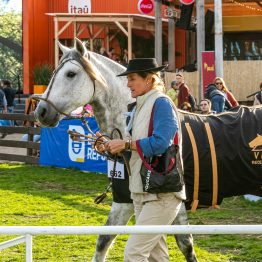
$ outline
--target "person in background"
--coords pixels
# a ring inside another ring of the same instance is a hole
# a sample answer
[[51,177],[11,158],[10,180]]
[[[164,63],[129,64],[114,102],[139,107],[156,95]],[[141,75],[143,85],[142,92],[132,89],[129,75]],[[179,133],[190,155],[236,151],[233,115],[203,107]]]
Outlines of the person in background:
[[[8,114],[7,102],[4,91],[3,92],[2,85],[2,81],[0,84],[1,84],[0,93],[0,113],[6,114],[7,112]],[[8,126],[10,125],[10,121],[8,120],[0,120],[0,126]],[[4,138],[8,135],[5,133],[0,133],[0,139]]]
[[8,112],[7,107],[7,101],[5,95],[5,94],[2,88],[0,88],[0,113],[6,113]]
[[185,102],[182,104],[182,110],[190,112],[192,112],[192,108],[190,104],[191,103]]
[[104,56],[106,57],[110,57],[109,56],[105,48],[103,47],[101,47],[99,53]]
[[262,103],[262,81],[260,84],[260,92],[257,93],[254,98],[254,105],[261,105]]
[[183,75],[181,73],[177,73],[176,76],[176,84],[179,91],[178,96],[178,108],[182,109],[182,105],[185,101],[186,102],[190,103],[189,97],[190,93],[190,91],[189,87],[185,84]]
[[215,113],[215,112],[211,110],[212,104],[210,100],[208,99],[202,99],[200,102],[200,110],[201,110],[200,114],[204,114],[207,115]]
[[219,113],[224,112],[225,108],[225,105],[227,105],[227,108],[231,108],[232,107],[228,100],[226,98],[224,94],[213,84],[209,84],[206,89],[205,92],[205,98],[209,99],[210,100],[212,104],[211,108],[217,113]]
[[11,84],[9,80],[2,80],[3,91],[4,91],[7,102],[7,107],[8,113],[13,113],[15,104],[14,103],[16,91],[11,87]]
[[171,82],[171,88],[167,91],[166,95],[168,95],[177,107],[178,105],[178,96],[179,90],[177,84],[176,86],[176,82],[175,80]]
[[239,104],[237,100],[236,100],[234,96],[228,89],[225,84],[225,81],[220,77],[216,77],[214,81],[214,83],[218,89],[219,90],[223,93],[226,98],[230,103],[232,107],[236,107],[240,105]]

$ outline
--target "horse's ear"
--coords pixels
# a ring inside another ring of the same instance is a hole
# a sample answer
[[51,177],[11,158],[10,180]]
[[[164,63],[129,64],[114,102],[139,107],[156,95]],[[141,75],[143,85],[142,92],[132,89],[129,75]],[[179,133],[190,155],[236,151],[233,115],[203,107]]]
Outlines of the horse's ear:
[[64,55],[66,53],[71,50],[70,49],[70,48],[67,47],[63,45],[58,41],[58,45]]
[[85,46],[82,42],[82,41],[77,38],[75,38],[74,47],[77,51],[81,53],[82,57],[83,56],[87,53],[87,50]]

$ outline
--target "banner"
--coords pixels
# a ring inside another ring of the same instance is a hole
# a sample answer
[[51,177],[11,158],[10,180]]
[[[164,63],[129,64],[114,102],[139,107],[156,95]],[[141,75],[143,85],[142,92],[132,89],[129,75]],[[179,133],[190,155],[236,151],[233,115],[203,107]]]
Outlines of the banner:
[[[70,137],[67,132],[68,129],[87,135],[89,134],[85,127],[79,119],[72,120],[64,120],[60,121],[58,126],[54,128],[42,128],[41,131],[40,158],[40,165],[44,165],[60,167],[67,168],[77,168],[85,171],[98,172],[107,174],[107,163],[106,158],[100,155],[94,150],[89,142],[83,142],[73,141]],[[91,117],[92,118],[86,118],[91,129],[94,133],[99,130],[95,118]]]
[[68,0],[68,13],[83,14],[91,13],[91,0]]
[[202,54],[202,73],[203,87],[202,85],[203,95],[204,95],[206,87],[210,84],[213,83],[215,76],[216,78],[215,67],[215,52],[213,51],[203,51]]

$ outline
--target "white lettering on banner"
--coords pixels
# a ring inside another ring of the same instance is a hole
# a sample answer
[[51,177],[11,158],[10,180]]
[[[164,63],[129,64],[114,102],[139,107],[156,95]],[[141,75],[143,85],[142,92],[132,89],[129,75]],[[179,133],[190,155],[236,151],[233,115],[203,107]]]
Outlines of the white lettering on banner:
[[99,159],[103,160],[107,159],[105,157],[100,155],[101,154],[98,154],[96,150],[91,148],[92,147],[88,147],[87,150],[87,159],[94,160],[99,160]]
[[[77,162],[84,162],[85,154],[85,142],[73,141],[68,134],[69,139],[68,142],[68,151],[69,157],[72,161]],[[74,125],[69,125],[69,130],[71,130],[75,132],[77,132],[84,135],[85,133],[83,127]]]
[[115,172],[113,172],[114,162],[110,160],[106,161],[108,162],[108,177],[110,178],[114,177],[116,179],[123,179],[125,178],[124,173],[124,164],[122,164],[118,162],[116,162],[116,165]]
[[68,13],[82,14],[91,13],[91,0],[68,0]]
[[144,182],[146,182],[145,187],[145,191],[148,191],[149,187],[150,178],[151,174],[151,171],[149,170],[148,169],[146,177],[146,181]]

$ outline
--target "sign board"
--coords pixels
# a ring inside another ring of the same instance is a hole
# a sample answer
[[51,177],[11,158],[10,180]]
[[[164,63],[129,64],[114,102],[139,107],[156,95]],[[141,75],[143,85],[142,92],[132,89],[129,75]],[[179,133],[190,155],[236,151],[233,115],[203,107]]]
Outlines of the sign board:
[[203,51],[202,54],[202,78],[203,84],[202,88],[203,92],[204,95],[206,87],[210,84],[213,83],[215,76],[216,78],[215,65],[215,52],[213,51]]
[[189,5],[194,3],[194,0],[180,0],[181,3],[185,5]]
[[138,3],[138,10],[143,14],[148,14],[153,11],[154,7],[154,3],[153,0],[139,0]]
[[68,13],[83,14],[91,13],[91,0],[68,0]]
[[[86,171],[97,172],[107,174],[107,162],[105,157],[100,155],[94,150],[89,142],[81,142],[72,140],[67,132],[68,129],[73,130],[82,134],[88,135],[89,133],[84,126],[80,120],[75,119],[73,120],[64,120],[60,121],[58,126],[54,128],[41,128],[40,160],[40,165],[54,166],[66,168],[75,168]],[[98,131],[98,127],[94,117],[90,118],[86,118],[90,127],[94,132]]]

